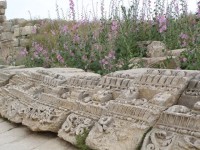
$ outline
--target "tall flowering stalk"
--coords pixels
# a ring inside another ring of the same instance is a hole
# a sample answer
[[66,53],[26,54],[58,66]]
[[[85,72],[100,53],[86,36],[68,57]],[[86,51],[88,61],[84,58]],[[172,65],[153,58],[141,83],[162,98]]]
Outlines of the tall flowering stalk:
[[200,0],[197,4],[198,10],[197,8],[197,13],[196,14],[199,19],[200,17]]
[[73,0],[69,0],[70,14],[71,12],[72,18],[74,21],[75,19],[75,5]]
[[183,33],[182,33],[178,36],[180,37],[181,45],[182,47],[186,47],[188,44],[189,40],[189,36],[187,34]]
[[165,15],[160,15],[159,17],[158,15],[157,21],[158,19],[159,32],[162,33],[166,31],[167,29],[167,19]]
[[104,18],[105,12],[104,0],[101,0],[101,17]]

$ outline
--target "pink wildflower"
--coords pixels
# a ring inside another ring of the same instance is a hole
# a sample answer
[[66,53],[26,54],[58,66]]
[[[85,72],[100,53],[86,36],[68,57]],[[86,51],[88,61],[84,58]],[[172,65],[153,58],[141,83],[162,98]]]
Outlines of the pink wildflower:
[[186,60],[188,59],[184,57],[182,60],[184,62],[188,61]]
[[20,53],[21,56],[27,56],[28,54],[28,50],[27,52],[26,48],[25,48],[21,50]]
[[158,19],[159,28],[159,32],[162,33],[166,31],[167,29],[167,19],[165,15],[160,15],[159,17],[158,15],[157,21]]
[[59,54],[57,54],[57,57],[56,57],[58,61],[58,62],[63,63],[64,63],[64,58]]
[[182,33],[179,35],[181,39],[188,39],[190,37],[186,34]]
[[75,10],[74,6],[75,8],[74,1],[73,0],[69,0],[69,4],[71,13],[73,18],[71,19],[75,20]]

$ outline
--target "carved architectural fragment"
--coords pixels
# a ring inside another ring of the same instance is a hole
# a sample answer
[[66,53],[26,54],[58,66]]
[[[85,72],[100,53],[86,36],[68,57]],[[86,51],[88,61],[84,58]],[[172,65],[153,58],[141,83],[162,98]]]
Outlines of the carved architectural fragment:
[[[53,68],[49,69],[39,68],[6,68],[2,67],[0,74],[0,113],[2,117],[8,118],[12,122],[24,124],[34,131],[49,131],[58,133],[59,137],[75,145],[77,144],[76,137],[88,130],[89,133],[86,139],[86,143],[90,148],[100,150],[129,150],[136,149],[141,143],[144,136],[146,137],[143,142],[142,149],[199,149],[200,129],[200,104],[198,99],[198,95],[190,94],[198,91],[199,71],[183,71],[155,69],[139,69],[124,71],[118,71],[102,77],[100,75],[92,73],[87,73],[79,69],[67,68]],[[190,104],[186,103],[191,99]]]

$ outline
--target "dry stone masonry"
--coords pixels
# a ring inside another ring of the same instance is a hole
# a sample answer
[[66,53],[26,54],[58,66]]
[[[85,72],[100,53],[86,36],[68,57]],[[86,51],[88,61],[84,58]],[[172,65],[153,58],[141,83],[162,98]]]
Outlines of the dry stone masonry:
[[7,2],[5,1],[0,1],[0,45],[0,61],[6,64],[13,65],[17,64],[15,63],[21,60],[20,51],[24,49],[28,44],[30,40],[30,35],[35,33],[37,31],[35,26],[32,25],[27,23],[28,22],[24,19],[20,19],[6,20],[5,13],[5,11],[7,7]]
[[165,70],[157,69],[136,69],[114,72],[102,77],[97,74],[84,72],[83,70],[70,68],[53,68],[49,69],[39,68],[26,69],[22,66],[17,68],[13,67],[2,67],[0,71],[0,112],[1,116],[15,123],[21,123],[34,131],[49,131],[57,133],[60,138],[75,145],[77,144],[76,137],[88,130],[89,133],[86,139],[86,143],[91,149],[100,150],[136,150],[140,147],[143,150],[155,150],[159,149],[174,150],[200,150],[200,102],[199,97],[200,85],[200,71],[194,71]]

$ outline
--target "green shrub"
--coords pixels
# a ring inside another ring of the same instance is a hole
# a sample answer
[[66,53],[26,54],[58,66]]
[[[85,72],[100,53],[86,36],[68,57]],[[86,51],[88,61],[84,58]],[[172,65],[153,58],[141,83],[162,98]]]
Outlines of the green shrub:
[[81,150],[90,150],[90,148],[86,145],[85,141],[89,133],[89,131],[88,130],[84,130],[84,133],[82,134],[80,134],[76,136],[76,140],[77,144],[76,143],[77,148],[79,148]]

